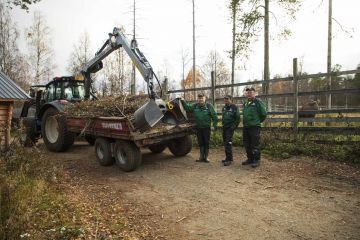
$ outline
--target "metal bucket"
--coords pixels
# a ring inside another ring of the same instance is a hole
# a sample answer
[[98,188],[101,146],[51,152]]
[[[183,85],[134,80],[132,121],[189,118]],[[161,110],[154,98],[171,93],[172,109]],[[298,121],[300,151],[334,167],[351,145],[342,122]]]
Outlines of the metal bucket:
[[155,100],[151,99],[149,101],[137,110],[136,110],[134,114],[135,120],[135,126],[141,131],[145,131],[145,130],[154,126],[162,119],[164,115],[163,113],[164,107],[166,111],[165,103],[160,99]]

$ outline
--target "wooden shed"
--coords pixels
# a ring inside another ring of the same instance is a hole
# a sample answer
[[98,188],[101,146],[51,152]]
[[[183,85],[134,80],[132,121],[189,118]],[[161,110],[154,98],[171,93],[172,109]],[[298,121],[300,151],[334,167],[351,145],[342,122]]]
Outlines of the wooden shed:
[[0,150],[4,150],[9,147],[10,139],[11,121],[12,117],[13,105],[15,101],[23,101],[30,98],[19,86],[0,70]]

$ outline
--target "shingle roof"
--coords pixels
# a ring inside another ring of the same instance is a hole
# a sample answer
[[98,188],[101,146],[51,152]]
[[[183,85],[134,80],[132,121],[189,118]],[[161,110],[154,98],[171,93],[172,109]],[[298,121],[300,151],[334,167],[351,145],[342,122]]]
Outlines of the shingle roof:
[[28,94],[23,91],[19,86],[6,75],[1,71],[0,72],[0,100],[25,100],[29,98],[30,98]]

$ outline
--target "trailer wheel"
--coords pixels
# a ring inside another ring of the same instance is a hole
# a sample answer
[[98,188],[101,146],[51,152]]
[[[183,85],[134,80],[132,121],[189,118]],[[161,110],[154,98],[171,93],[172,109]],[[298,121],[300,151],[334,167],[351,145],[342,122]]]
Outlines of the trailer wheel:
[[188,135],[183,137],[174,139],[169,142],[168,146],[171,153],[175,156],[184,156],[188,154],[191,151],[192,147],[192,140],[190,136]]
[[123,171],[128,172],[135,170],[136,168],[140,166],[142,159],[141,153],[140,150],[133,142],[127,141],[118,140],[115,144],[114,151],[115,159],[116,163]]
[[96,138],[90,135],[85,135],[85,137],[84,137],[87,142],[92,146],[95,144]]
[[26,117],[20,119],[20,141],[23,146],[27,147],[31,147],[35,145],[38,139],[40,134],[37,131],[36,123],[36,119],[32,117]]
[[160,153],[164,151],[166,147],[166,145],[162,144],[158,144],[156,145],[152,145],[148,147],[152,153]]
[[41,131],[44,142],[48,150],[55,152],[59,152],[66,151],[74,142],[75,135],[71,132],[69,132],[67,128],[65,116],[59,115],[59,111],[54,108],[48,108],[45,112],[42,118]]
[[114,159],[112,155],[111,148],[111,143],[108,139],[104,138],[96,138],[95,143],[95,151],[96,157],[101,166],[109,166],[113,164],[114,163]]

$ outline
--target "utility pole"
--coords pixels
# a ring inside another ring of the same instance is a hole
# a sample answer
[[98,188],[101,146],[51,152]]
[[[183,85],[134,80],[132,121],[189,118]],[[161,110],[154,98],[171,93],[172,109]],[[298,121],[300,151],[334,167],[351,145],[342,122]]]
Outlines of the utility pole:
[[[331,90],[332,86],[331,66],[332,65],[331,60],[332,62],[332,0],[329,0],[328,13],[328,40],[327,59],[327,70],[328,90]],[[327,97],[327,101],[328,109],[331,109],[332,102],[332,98],[331,93],[328,93]]]
[[[264,36],[264,79],[265,83],[263,85],[263,94],[269,94],[269,81],[270,77],[269,62],[269,0],[265,0],[265,12],[264,17],[265,15],[264,22],[264,31],[265,29]],[[268,110],[271,111],[271,98],[266,98],[267,102]]]
[[192,0],[193,10],[193,69],[192,74],[194,90],[194,101],[196,98],[196,70],[195,47],[195,0]]
[[[136,92],[136,70],[134,62],[132,65],[132,79],[131,90],[131,94],[133,94],[133,96]],[[136,38],[136,0],[134,0],[133,3],[133,40],[137,39]]]

